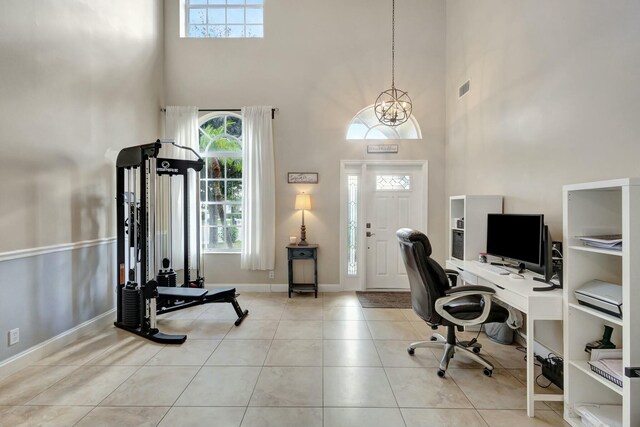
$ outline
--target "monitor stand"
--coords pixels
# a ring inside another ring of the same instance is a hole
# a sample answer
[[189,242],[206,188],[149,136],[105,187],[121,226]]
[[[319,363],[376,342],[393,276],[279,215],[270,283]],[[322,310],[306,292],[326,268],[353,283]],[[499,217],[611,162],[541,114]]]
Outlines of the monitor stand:
[[551,286],[539,287],[535,287],[534,286],[533,291],[550,291],[556,289],[561,289],[563,288],[561,284],[557,284],[547,280],[535,277],[533,280],[548,284]]
[[522,274],[526,272],[525,263],[513,264],[503,262],[491,262],[490,264],[492,265],[510,268],[517,269],[519,274]]

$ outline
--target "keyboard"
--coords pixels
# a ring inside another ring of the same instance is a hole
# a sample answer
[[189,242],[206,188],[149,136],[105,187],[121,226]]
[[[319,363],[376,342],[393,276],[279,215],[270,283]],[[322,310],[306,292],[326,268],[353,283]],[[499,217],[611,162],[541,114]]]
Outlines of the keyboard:
[[480,268],[495,274],[503,275],[507,275],[511,272],[504,268],[486,263],[478,263]]

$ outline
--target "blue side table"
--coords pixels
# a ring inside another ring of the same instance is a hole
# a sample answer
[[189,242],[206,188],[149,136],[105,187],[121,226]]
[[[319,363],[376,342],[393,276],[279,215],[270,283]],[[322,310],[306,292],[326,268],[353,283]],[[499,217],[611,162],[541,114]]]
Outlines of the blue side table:
[[[292,292],[315,292],[315,298],[317,298],[318,290],[318,279],[317,254],[318,244],[310,244],[306,246],[287,245],[288,257],[288,295],[290,299]],[[314,262],[314,283],[293,283],[293,260],[306,260],[311,258]]]

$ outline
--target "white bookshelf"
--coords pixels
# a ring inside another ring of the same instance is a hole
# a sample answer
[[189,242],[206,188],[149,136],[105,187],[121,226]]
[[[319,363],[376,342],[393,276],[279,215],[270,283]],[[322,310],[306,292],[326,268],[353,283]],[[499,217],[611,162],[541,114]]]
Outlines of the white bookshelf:
[[[585,344],[601,338],[606,324],[614,329],[612,340],[623,352],[623,367],[640,367],[640,308],[640,247],[640,178],[623,179],[564,186],[563,236],[565,244],[564,263],[564,395],[565,402],[564,419],[573,426],[584,426],[575,409],[576,404],[585,403],[620,405],[620,420],[624,427],[640,426],[640,420],[640,378],[623,377],[623,386],[620,387],[591,371],[588,362],[590,354],[584,351]],[[623,315],[621,319],[578,304],[574,291],[594,278],[622,285],[623,305]],[[621,251],[585,247],[577,237],[602,234],[622,234],[623,246]]]
[[[453,246],[453,231],[464,231],[463,247],[464,260],[477,260],[479,253],[486,251],[487,215],[490,213],[503,213],[503,197],[491,195],[461,195],[450,197],[449,216],[449,243],[448,258],[453,258],[452,254]],[[457,218],[464,218],[464,229],[458,228],[456,222]]]

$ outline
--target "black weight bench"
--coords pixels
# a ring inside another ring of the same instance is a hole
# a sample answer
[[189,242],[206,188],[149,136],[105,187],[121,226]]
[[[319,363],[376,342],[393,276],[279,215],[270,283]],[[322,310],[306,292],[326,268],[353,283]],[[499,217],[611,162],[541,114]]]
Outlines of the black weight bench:
[[242,310],[236,298],[237,296],[235,288],[226,288],[210,290],[202,288],[170,287],[165,287],[157,286],[157,307],[156,314],[158,315],[175,311],[186,308],[209,303],[231,303],[238,317],[234,323],[237,327],[248,314],[248,310]]

